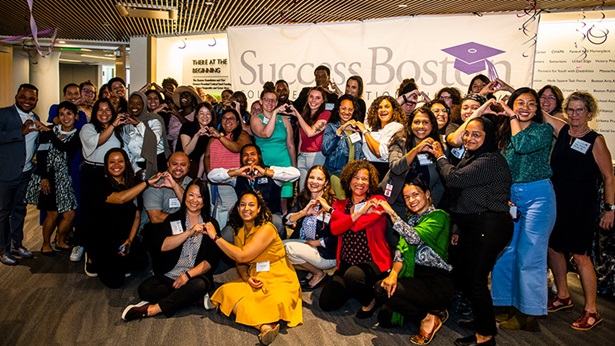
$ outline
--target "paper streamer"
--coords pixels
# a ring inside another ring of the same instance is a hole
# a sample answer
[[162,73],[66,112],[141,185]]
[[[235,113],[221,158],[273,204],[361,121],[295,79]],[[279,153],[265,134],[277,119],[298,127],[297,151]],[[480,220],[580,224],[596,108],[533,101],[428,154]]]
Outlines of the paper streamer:
[[531,43],[527,48],[522,54],[523,57],[529,57],[529,54],[527,52],[530,48],[537,44],[537,32],[531,32],[528,28],[529,24],[539,19],[539,15],[543,11],[536,8],[536,2],[533,0],[528,0],[526,6],[523,11],[523,14],[516,14],[517,18],[530,17],[526,19],[519,30],[521,30],[524,35],[528,37],[527,41],[522,44],[525,45]]
[[34,0],[27,0],[30,12],[30,26],[33,40],[37,51],[42,57],[46,57],[50,55],[52,51],[54,45],[57,32],[57,29],[54,29],[51,39],[51,43],[46,53],[43,52],[41,47],[38,41],[38,30],[37,25],[34,19],[33,12],[33,4]]

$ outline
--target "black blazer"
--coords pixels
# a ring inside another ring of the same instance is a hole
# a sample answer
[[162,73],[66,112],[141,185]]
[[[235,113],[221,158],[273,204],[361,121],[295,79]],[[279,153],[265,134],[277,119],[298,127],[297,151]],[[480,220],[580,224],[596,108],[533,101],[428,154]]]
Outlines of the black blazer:
[[[330,223],[325,223],[319,220],[316,227],[316,239],[318,240],[323,239],[325,247],[316,247],[321,257],[325,259],[336,259],[338,236],[332,235],[330,228]],[[290,239],[298,239],[305,217],[304,217],[297,220],[293,229]],[[288,222],[288,215],[297,212],[305,207],[298,199],[297,201],[288,213],[284,217],[284,223]]]
[[[14,104],[8,107],[0,108],[0,168],[0,181],[11,181],[16,179],[22,172],[25,165],[26,152],[25,139],[21,131],[23,124]],[[39,120],[38,116],[34,113],[34,117]],[[38,138],[37,143],[38,146]]]

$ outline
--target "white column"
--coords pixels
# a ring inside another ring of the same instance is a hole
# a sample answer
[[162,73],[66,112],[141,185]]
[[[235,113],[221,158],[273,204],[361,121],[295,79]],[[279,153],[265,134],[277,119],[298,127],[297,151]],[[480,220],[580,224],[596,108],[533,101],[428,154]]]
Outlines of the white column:
[[37,87],[39,90],[39,97],[38,104],[34,111],[40,116],[42,121],[45,122],[48,117],[48,111],[51,105],[58,103],[58,96],[60,93],[59,62],[60,52],[53,52],[45,58],[38,56],[36,58],[37,63],[30,62],[30,83]]

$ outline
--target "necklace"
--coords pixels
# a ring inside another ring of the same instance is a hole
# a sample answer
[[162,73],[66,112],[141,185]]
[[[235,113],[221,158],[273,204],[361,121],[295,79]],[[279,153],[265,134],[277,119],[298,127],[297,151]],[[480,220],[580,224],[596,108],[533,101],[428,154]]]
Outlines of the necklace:
[[569,127],[568,132],[568,133],[571,137],[580,138],[581,138],[588,134],[591,130],[588,126],[583,132],[576,134],[571,133],[571,129]]

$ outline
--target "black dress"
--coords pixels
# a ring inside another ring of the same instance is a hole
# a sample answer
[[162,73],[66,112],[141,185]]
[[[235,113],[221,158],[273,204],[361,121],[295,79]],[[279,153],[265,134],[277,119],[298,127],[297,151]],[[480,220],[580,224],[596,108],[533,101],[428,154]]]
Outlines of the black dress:
[[552,152],[551,159],[551,165],[553,172],[552,180],[556,196],[557,218],[548,246],[560,252],[578,254],[589,254],[594,236],[598,213],[598,183],[601,179],[601,173],[595,160],[592,151],[596,138],[600,135],[593,130],[581,138],[575,138],[569,135],[569,125],[565,125],[561,130]]

